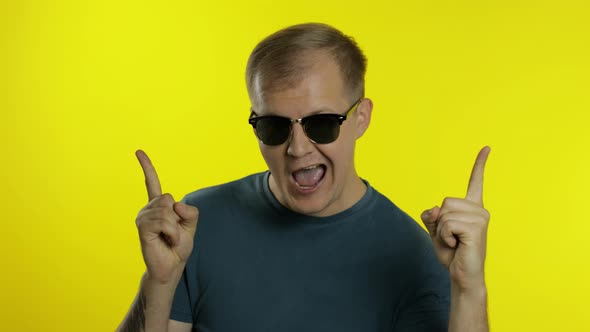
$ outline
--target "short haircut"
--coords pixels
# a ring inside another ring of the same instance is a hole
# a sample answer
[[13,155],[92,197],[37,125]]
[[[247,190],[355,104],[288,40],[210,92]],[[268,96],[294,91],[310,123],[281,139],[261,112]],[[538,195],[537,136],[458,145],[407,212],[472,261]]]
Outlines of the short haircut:
[[364,96],[365,84],[364,80],[367,64],[367,59],[353,38],[344,34],[337,29],[329,25],[320,23],[307,23],[287,27],[272,34],[259,42],[252,52],[248,60],[246,71],[246,83],[249,94],[253,98],[254,86],[258,80],[259,88],[264,92],[293,87],[301,81],[307,69],[313,64],[306,60],[306,56],[318,51],[327,51],[340,68],[345,88],[352,94],[351,98],[359,98]]

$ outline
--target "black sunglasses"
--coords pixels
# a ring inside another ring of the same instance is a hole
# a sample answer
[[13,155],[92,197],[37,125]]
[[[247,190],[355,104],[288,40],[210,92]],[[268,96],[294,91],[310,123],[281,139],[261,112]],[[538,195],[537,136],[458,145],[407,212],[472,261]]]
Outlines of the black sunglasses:
[[297,119],[292,119],[285,117],[273,115],[251,117],[257,114],[252,110],[251,116],[248,120],[254,129],[257,137],[263,144],[274,146],[284,144],[291,134],[293,123],[299,122],[302,126],[307,137],[315,144],[326,144],[334,142],[339,137],[340,126],[354,110],[356,110],[362,99],[361,97],[354,103],[344,115],[336,114],[316,114]]

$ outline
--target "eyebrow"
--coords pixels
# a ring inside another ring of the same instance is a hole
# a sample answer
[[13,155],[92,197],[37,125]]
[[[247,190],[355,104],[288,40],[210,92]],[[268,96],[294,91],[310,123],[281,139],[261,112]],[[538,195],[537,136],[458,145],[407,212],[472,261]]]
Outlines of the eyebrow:
[[[336,112],[330,108],[328,107],[321,107],[304,116],[306,117],[312,115],[324,113],[327,114],[336,114]],[[284,116],[276,114],[274,111],[270,110],[265,116],[280,116],[284,117]],[[250,108],[250,111],[256,116],[261,116],[252,108]]]

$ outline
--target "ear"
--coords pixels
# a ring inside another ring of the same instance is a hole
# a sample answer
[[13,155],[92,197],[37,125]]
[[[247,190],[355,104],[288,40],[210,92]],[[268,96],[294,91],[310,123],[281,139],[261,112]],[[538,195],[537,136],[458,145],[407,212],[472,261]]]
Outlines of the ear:
[[368,98],[364,98],[361,102],[356,111],[356,139],[360,138],[365,132],[368,128],[371,120],[373,105],[372,100]]

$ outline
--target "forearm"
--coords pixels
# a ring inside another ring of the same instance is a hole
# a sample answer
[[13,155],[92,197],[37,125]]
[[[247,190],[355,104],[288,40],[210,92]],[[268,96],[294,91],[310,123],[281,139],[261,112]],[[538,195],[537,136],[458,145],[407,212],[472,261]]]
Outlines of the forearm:
[[487,290],[484,284],[475,290],[468,291],[462,290],[458,287],[452,284],[451,289],[451,304],[449,326],[448,332],[488,332],[489,330],[487,311]]
[[167,330],[170,313],[177,281],[167,284],[162,284],[150,279],[147,271],[142,278],[139,291],[129,311],[122,322],[117,329],[117,332],[166,332]]

